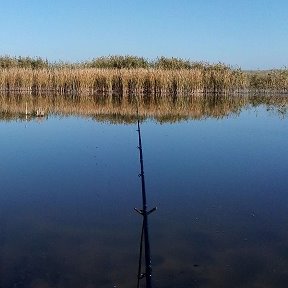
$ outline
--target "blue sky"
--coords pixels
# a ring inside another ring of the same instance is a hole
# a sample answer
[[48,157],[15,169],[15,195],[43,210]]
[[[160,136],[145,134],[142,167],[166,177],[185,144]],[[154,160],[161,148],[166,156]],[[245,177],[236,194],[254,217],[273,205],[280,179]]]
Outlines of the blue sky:
[[39,56],[53,60],[77,61],[86,60],[105,55],[134,55],[152,58],[160,56],[188,58],[197,61],[207,61],[213,63],[222,62],[233,65],[238,65],[244,69],[254,69],[283,68],[288,66],[288,0],[245,0],[239,1],[227,0],[99,0],[0,0],[0,54],[16,56]]

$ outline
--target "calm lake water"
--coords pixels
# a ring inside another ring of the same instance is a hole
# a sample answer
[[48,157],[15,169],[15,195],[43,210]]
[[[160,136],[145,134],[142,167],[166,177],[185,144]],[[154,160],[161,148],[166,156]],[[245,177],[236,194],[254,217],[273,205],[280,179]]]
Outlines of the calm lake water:
[[[245,107],[236,113],[218,119],[211,117],[200,120],[188,120],[171,123],[160,123],[150,118],[141,123],[142,132],[147,198],[150,208],[157,206],[158,210],[149,217],[154,287],[235,287],[287,287],[288,277],[288,178],[287,170],[288,156],[288,118],[262,105]],[[0,120],[0,288],[16,287],[49,288],[136,287],[139,244],[142,218],[132,209],[141,206],[141,191],[136,123],[114,124],[110,121],[98,121],[74,116],[66,117],[53,115],[40,121]]]

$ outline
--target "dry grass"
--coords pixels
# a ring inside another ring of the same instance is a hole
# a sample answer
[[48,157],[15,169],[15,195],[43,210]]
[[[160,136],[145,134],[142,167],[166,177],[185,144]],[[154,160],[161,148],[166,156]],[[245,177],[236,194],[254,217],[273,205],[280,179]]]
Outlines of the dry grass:
[[0,69],[0,89],[3,91],[10,91],[29,92],[37,94],[42,93],[49,92],[65,94],[72,93],[84,94],[107,93],[113,92],[124,95],[135,93],[154,95],[177,94],[210,93],[237,92],[241,91],[247,87],[247,77],[239,70],[230,70],[221,66],[207,69],[198,68],[190,69],[177,69],[173,70],[163,69],[108,69],[86,68],[73,69],[69,68],[49,69],[12,68],[6,69]]
[[71,63],[58,62],[52,63],[40,58],[0,56],[0,91],[24,92],[36,94],[44,93],[77,94],[83,94],[116,93],[120,95],[140,94],[145,95],[163,96],[168,94],[179,95],[190,95],[194,93],[212,94],[225,94],[249,92],[258,93],[288,93],[288,69],[264,71],[244,71],[222,64],[211,64],[203,62],[195,62],[178,58],[171,58],[161,57],[154,60],[149,60],[142,57],[132,56],[121,56],[99,57],[87,62]]

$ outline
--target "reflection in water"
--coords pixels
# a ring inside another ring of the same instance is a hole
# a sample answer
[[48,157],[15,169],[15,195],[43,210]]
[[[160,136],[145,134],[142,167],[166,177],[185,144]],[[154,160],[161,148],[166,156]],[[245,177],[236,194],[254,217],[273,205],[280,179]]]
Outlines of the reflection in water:
[[[277,117],[286,114],[286,98],[246,97],[239,98],[209,98],[209,102],[194,96],[181,101],[169,99],[165,102],[142,100],[140,110],[142,117],[153,117],[162,123],[148,119],[141,124],[145,149],[145,172],[149,194],[149,203],[155,203],[160,208],[150,224],[153,264],[153,278],[155,287],[246,287],[259,288],[286,287],[288,279],[287,185],[288,139],[287,118]],[[135,287],[138,259],[138,240],[140,221],[134,214],[133,208],[141,202],[139,188],[135,125],[111,125],[111,123],[135,123],[136,115],[133,104],[115,98],[107,99],[60,97],[33,97],[1,96],[1,118],[11,121],[0,121],[0,174],[1,180],[0,203],[0,287],[49,288]],[[48,119],[38,118],[42,125],[34,121],[12,121],[25,118],[26,100],[30,112],[42,107],[49,115]],[[64,115],[79,115],[90,118],[58,117]],[[166,123],[191,118],[204,120]],[[91,117],[102,121],[90,121]]]
[[[42,112],[47,115],[51,114],[67,116],[70,115],[91,117],[99,121],[108,121],[112,123],[135,123],[137,119],[136,102],[136,97],[131,97],[123,98],[116,95],[104,96],[78,96],[74,95],[70,96],[60,95],[39,96],[25,95],[1,95],[0,100],[0,115],[1,119],[32,119],[37,113]],[[192,96],[157,98],[143,96],[138,98],[139,108],[139,114],[141,118],[153,118],[161,123],[192,119],[219,118],[226,117],[232,114],[239,114],[240,111],[250,106],[258,106],[262,104],[266,105],[268,109],[273,109],[283,115],[287,114],[288,101],[288,97],[284,95],[276,96],[254,96],[244,95],[240,96],[214,95],[201,95]]]
[[[152,268],[150,250],[149,230],[148,217],[152,212],[156,211],[156,207],[150,210],[148,209],[147,205],[146,188],[144,170],[144,163],[142,145],[142,141],[140,124],[140,120],[138,118],[137,123],[138,143],[140,166],[140,172],[139,177],[141,177],[141,181],[142,203],[142,208],[141,210],[134,208],[136,212],[138,212],[143,218],[141,233],[138,270],[137,277],[138,279],[137,284],[137,288],[139,288],[141,279],[145,278],[146,283],[145,288],[152,288]],[[143,250],[144,250],[145,260],[145,272],[142,272],[142,258]],[[143,248],[144,245],[144,249]]]

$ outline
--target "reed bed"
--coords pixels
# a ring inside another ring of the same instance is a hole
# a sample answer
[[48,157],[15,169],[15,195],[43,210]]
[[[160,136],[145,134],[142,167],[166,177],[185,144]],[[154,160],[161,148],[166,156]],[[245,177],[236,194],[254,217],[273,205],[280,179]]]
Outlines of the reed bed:
[[51,114],[65,116],[73,115],[76,116],[91,117],[100,120],[112,122],[123,123],[135,122],[137,118],[137,113],[136,104],[137,104],[140,118],[153,118],[160,122],[172,122],[187,119],[203,119],[209,117],[218,118],[222,118],[232,114],[236,114],[249,105],[257,105],[264,104],[272,109],[274,107],[282,113],[287,110],[288,104],[288,98],[284,96],[271,97],[267,96],[225,96],[197,95],[175,98],[172,96],[164,98],[149,98],[133,97],[127,100],[122,99],[115,95],[101,96],[102,95],[92,96],[40,95],[36,96],[30,95],[16,94],[14,95],[0,94],[0,117],[3,119],[17,118],[22,119],[32,119],[38,109],[45,111],[45,115]]
[[148,60],[142,57],[130,56],[115,56],[94,58],[90,61],[75,63],[68,63],[60,62],[51,63],[41,58],[0,56],[0,90],[10,92],[22,92],[34,94],[48,93],[71,94],[109,94],[114,93],[124,96],[134,94],[158,96],[173,95],[209,94],[254,93],[288,93],[288,69],[250,72],[236,69],[221,63],[213,64],[202,62],[193,62],[185,59],[160,57],[155,60]]
[[73,93],[82,94],[117,93],[122,95],[133,94],[133,93],[151,95],[179,94],[208,93],[239,92],[247,87],[247,77],[240,71],[227,70],[220,67],[216,69],[202,69],[198,68],[192,69],[167,70],[161,69],[108,69],[88,68],[70,69],[72,68],[52,69],[10,68],[6,68],[0,69],[0,90],[5,91],[10,91],[27,92],[37,94],[50,92],[64,94]]
[[132,94],[136,94],[158,96],[164,96],[168,94],[179,95],[189,95],[197,93],[207,94],[244,93],[250,92],[257,93],[288,93],[288,71],[284,70],[258,73],[247,72],[229,69],[224,66],[219,65],[208,68],[180,69],[146,69],[142,68],[132,69],[113,69],[91,68],[80,68],[76,69],[70,68],[36,69],[28,68],[4,68],[0,69],[0,91],[10,91],[23,92],[35,94],[47,93],[70,94],[107,94],[116,93],[123,96]]
[[0,56],[0,91],[25,92],[35,94],[47,93],[74,94],[108,94],[115,93],[122,95],[136,94],[157,96],[164,96],[168,94],[179,95],[190,95],[196,93],[208,94],[255,93],[288,93],[288,69],[264,71],[243,71],[238,68],[234,68],[221,63],[211,64],[204,62],[195,62],[179,58],[173,58],[160,57],[155,60],[148,60],[142,57],[130,56],[121,56],[99,57],[86,62],[72,63],[57,62],[52,63],[40,58]]

